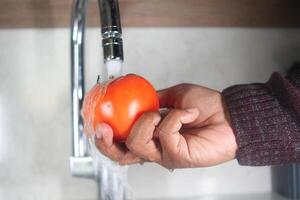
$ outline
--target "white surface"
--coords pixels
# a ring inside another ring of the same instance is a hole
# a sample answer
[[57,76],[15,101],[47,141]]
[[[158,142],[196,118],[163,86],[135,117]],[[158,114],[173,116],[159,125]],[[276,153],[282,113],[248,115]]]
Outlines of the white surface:
[[[69,166],[70,144],[70,73],[69,50],[69,29],[57,29],[55,30],[0,30],[0,163],[0,199],[13,200],[17,199],[24,200],[38,199],[43,200],[63,200],[96,199],[96,186],[93,181],[74,178],[70,177]],[[217,89],[221,89],[236,83],[259,82],[266,81],[272,71],[277,70],[284,71],[295,60],[299,58],[300,52],[300,30],[256,29],[177,29],[151,28],[147,29],[124,29],[124,44],[125,56],[124,73],[136,73],[144,76],[155,85],[157,89],[183,82],[190,82],[200,84]],[[135,196],[139,198],[158,199],[175,197],[180,198],[209,197],[213,195],[268,193],[270,189],[270,169],[266,167],[255,168],[238,166],[234,161],[217,167],[199,169],[177,170],[173,173],[153,164],[148,164],[130,167],[129,178]],[[87,31],[86,61],[87,85],[89,87],[96,82],[97,74],[103,74],[102,53],[98,28]]]
[[[289,200],[277,194],[271,193],[255,193],[253,194],[234,194],[230,195],[214,196],[203,196],[199,197],[183,198],[170,198],[158,199],[161,200],[255,200]],[[140,199],[143,200],[150,200],[150,199]],[[151,199],[152,200],[154,200],[155,199]]]

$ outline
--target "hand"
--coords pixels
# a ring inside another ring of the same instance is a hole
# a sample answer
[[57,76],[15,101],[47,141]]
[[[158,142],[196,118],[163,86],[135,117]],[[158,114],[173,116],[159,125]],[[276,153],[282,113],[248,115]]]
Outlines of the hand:
[[234,159],[236,155],[237,146],[234,134],[230,124],[230,120],[228,111],[219,92],[210,89],[195,85],[187,84],[182,84],[158,92],[162,108],[168,108],[163,113],[153,112],[143,114],[136,122],[133,127],[130,134],[125,143],[116,143],[113,139],[113,133],[111,128],[106,124],[100,124],[96,129],[95,135],[100,139],[96,139],[96,145],[101,152],[109,158],[122,164],[130,164],[147,161],[151,162],[155,162],[169,169],[180,168],[205,167],[215,165]]

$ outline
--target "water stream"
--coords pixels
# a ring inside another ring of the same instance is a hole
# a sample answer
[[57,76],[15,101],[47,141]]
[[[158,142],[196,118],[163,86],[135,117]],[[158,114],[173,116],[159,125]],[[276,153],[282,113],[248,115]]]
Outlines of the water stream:
[[89,140],[90,152],[93,159],[96,180],[98,184],[99,200],[125,200],[134,199],[128,185],[127,177],[127,173],[128,167],[126,166],[121,166],[117,163],[109,159],[100,153],[97,148],[95,144],[95,140],[91,138]]
[[[94,137],[89,139],[90,152],[93,159],[95,172],[96,177],[98,185],[99,199],[102,200],[125,200],[134,199],[130,190],[128,186],[127,178],[127,174],[128,166],[122,166],[106,157],[98,151],[97,146],[96,148]],[[108,79],[113,79],[122,75],[122,60],[111,60],[106,62],[105,66],[108,74]]]

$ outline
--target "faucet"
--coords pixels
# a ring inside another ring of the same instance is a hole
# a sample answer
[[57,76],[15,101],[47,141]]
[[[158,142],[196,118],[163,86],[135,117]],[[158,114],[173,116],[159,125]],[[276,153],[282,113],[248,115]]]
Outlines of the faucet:
[[[72,110],[72,154],[70,158],[70,164],[71,174],[77,177],[92,178],[98,180],[100,177],[96,177],[92,159],[89,153],[87,140],[83,134],[83,120],[81,116],[81,111],[84,95],[85,88],[84,87],[84,43],[85,19],[88,1],[86,0],[74,0],[71,21],[71,68]],[[116,76],[120,75],[121,64],[123,60],[123,49],[122,34],[119,10],[118,0],[98,0],[99,8],[101,15],[101,28],[103,52],[104,63],[106,64],[109,78],[113,78]],[[104,170],[100,173],[107,173],[98,175],[105,177],[110,173],[115,173],[108,170]],[[104,183],[100,181],[102,185]]]

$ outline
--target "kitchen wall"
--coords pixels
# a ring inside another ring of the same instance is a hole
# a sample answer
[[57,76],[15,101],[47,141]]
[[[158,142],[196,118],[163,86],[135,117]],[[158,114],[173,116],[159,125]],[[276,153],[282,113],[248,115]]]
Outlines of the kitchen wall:
[[[70,80],[69,29],[17,29],[5,30],[1,29],[0,34],[0,199],[13,200],[19,199],[24,200],[92,200],[96,199],[96,185],[90,180],[72,178],[69,171],[70,139],[71,130],[70,117]],[[300,58],[300,29],[262,29],[178,28],[124,28],[124,37],[125,63],[124,73],[136,73],[144,76],[154,84],[157,89],[183,82],[195,83],[220,90],[234,84],[266,81],[272,72],[276,70],[284,73],[292,63]],[[236,160],[216,167],[197,169],[186,169],[176,170],[172,173],[155,164],[134,165],[129,168],[129,182],[134,195],[139,199],[154,199],[208,196],[217,195],[267,193],[271,190],[269,167],[243,167],[238,165]],[[98,29],[87,29],[86,66],[87,87],[89,88],[96,82],[96,74],[103,74],[101,42]]]

